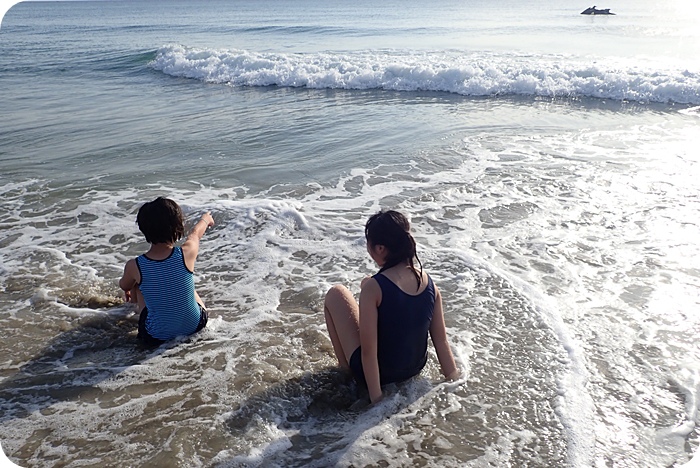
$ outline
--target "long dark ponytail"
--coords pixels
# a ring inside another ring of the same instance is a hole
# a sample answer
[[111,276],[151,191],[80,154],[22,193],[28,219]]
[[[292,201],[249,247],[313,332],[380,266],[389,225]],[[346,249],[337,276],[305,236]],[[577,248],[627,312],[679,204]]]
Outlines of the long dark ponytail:
[[[380,273],[401,263],[407,262],[416,278],[418,291],[421,285],[423,269],[421,261],[417,256],[415,240],[410,233],[410,224],[404,215],[396,211],[389,210],[379,212],[370,217],[365,226],[365,237],[370,246],[384,245],[388,252],[385,263],[378,273]],[[414,265],[414,259],[419,263],[420,273],[416,270]]]

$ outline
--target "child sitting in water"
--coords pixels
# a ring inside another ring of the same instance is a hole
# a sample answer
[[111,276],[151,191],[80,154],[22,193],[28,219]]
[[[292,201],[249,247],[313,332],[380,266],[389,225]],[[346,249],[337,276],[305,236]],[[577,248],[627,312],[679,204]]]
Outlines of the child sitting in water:
[[[333,286],[325,297],[324,315],[335,354],[341,367],[350,369],[359,385],[367,387],[371,402],[376,403],[383,398],[381,386],[402,381],[419,374],[427,360],[427,339],[430,334],[444,377],[453,380],[462,374],[456,365],[447,339],[440,292],[428,274],[424,272],[416,253],[416,244],[411,234],[408,220],[397,211],[380,211],[368,220],[365,227],[368,254],[381,268],[377,274],[362,281],[359,306],[348,289],[339,285]],[[414,259],[418,260],[420,271],[415,268]]]
[[208,319],[207,313],[203,302],[195,290],[193,273],[195,263],[199,250],[199,243],[207,228],[215,224],[210,212],[204,213],[180,248],[174,244],[184,236],[184,219],[182,211],[177,202],[159,196],[156,200],[143,204],[137,215],[137,225],[151,246],[147,253],[127,262],[119,286],[124,291],[127,302],[137,303],[140,311],[138,331],[138,339],[148,345],[158,345],[177,336],[190,335],[204,328]]

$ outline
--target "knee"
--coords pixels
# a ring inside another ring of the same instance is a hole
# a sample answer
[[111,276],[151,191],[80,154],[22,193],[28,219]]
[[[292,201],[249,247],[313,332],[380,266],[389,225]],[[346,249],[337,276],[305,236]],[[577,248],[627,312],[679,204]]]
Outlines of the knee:
[[344,285],[336,284],[330,288],[325,297],[324,305],[327,310],[329,304],[337,303],[339,301],[345,301],[349,294],[351,296],[349,291]]

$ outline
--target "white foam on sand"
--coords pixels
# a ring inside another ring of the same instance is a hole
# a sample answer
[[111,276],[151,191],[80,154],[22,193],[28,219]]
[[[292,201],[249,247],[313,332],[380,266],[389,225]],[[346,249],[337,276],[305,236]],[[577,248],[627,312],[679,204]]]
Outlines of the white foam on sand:
[[22,468],[18,465],[14,463],[7,457],[2,448],[1,441],[0,444],[0,468]]
[[[333,444],[317,460],[363,460],[369,463],[426,452],[420,437],[427,426],[434,443],[446,450],[439,463],[458,464],[448,455],[456,434],[438,432],[446,420],[506,403],[511,394],[490,400],[469,394],[475,356],[470,325],[476,326],[481,317],[536,313],[532,323],[545,323],[543,335],[553,343],[526,343],[520,354],[543,357],[557,373],[547,387],[556,388],[555,411],[565,431],[567,461],[574,466],[590,466],[599,429],[615,432],[622,426],[596,419],[586,352],[607,343],[603,334],[585,344],[585,324],[552,297],[575,298],[584,287],[575,278],[605,278],[603,251],[615,249],[619,269],[632,272],[638,262],[635,246],[620,245],[608,226],[621,223],[631,210],[589,212],[609,194],[643,208],[655,185],[642,170],[628,177],[622,168],[629,158],[653,157],[624,144],[624,136],[610,131],[608,135],[552,135],[536,139],[501,135],[465,141],[464,164],[427,173],[418,163],[354,170],[330,186],[308,185],[303,196],[243,195],[235,188],[200,187],[191,191],[165,186],[107,192],[93,190],[66,201],[41,184],[8,185],[0,190],[12,208],[2,221],[15,233],[0,250],[8,274],[2,278],[15,294],[37,298],[19,311],[33,319],[66,320],[95,313],[70,300],[73,292],[87,289],[106,296],[119,294],[116,284],[125,260],[143,252],[145,245],[134,223],[136,208],[159,193],[179,201],[191,224],[203,211],[212,210],[216,223],[203,240],[196,270],[198,290],[210,305],[211,323],[200,335],[146,355],[127,368],[119,358],[95,364],[95,353],[85,352],[81,373],[70,374],[70,361],[81,357],[79,343],[71,343],[50,365],[60,367],[68,385],[80,386],[91,398],[55,402],[36,411],[14,421],[8,443],[20,448],[30,438],[37,420],[65,439],[83,437],[87,428],[126,450],[139,448],[119,428],[155,411],[167,424],[167,441],[177,433],[186,441],[193,424],[223,433],[221,415],[246,402],[256,410],[254,396],[269,390],[280,391],[280,407],[263,399],[260,408],[267,412],[254,426],[265,430],[221,443],[218,460],[254,463],[283,458],[290,445],[332,430],[316,415],[298,422],[288,414],[307,409],[308,401],[278,383],[334,364],[321,313],[323,294],[332,283],[345,282],[355,289],[363,275],[377,271],[364,250],[363,223],[378,208],[392,206],[410,215],[425,264],[438,283],[453,289],[444,299],[457,356],[467,370],[467,380],[453,387],[442,383],[433,358],[421,377],[360,416],[334,420]],[[684,421],[667,434],[676,446],[685,441],[698,414],[698,369],[666,370],[683,396]],[[532,430],[508,428],[478,456],[485,464],[515,459],[538,435]],[[610,360],[625,371],[644,373],[626,358],[628,341],[634,344],[639,335],[615,334],[621,354]],[[521,329],[505,321],[483,341],[487,347],[502,344]],[[189,412],[185,421],[178,419],[179,409],[191,405],[190,395],[213,407],[212,414]],[[636,236],[647,235],[646,227],[659,221],[640,208],[645,217],[625,226]],[[536,377],[528,368],[504,378],[499,384],[517,390],[520,379]],[[602,283],[620,303],[626,284],[618,277]],[[52,206],[31,210],[36,192],[56,201]],[[474,324],[460,322],[460,305],[471,305]],[[37,453],[51,453],[68,462],[71,454],[57,454],[47,438]],[[507,292],[514,301],[501,311],[499,295]],[[635,182],[635,199],[623,198],[630,180]],[[593,189],[581,179],[606,181],[604,188]],[[654,393],[656,381],[643,374],[639,379]],[[575,250],[583,242],[597,242],[598,250]],[[501,430],[491,421],[483,420],[483,431]],[[579,222],[586,237],[563,224]],[[122,398],[111,402],[100,400],[102,392]],[[621,417],[622,423],[632,433],[634,419]],[[622,148],[608,152],[604,145],[612,140]],[[651,335],[662,327],[650,324],[650,330],[632,331]],[[572,261],[544,263],[573,253]],[[484,352],[478,363],[484,369],[491,354]],[[567,291],[545,293],[551,283]],[[631,142],[650,129],[627,136]],[[659,340],[662,354],[673,351]],[[665,193],[674,196],[673,186],[665,185]],[[43,335],[57,330],[47,323]],[[577,173],[561,171],[577,164]],[[658,303],[648,302],[649,309],[658,310]],[[654,245],[664,253],[665,242]],[[172,400],[181,406],[169,411]]]

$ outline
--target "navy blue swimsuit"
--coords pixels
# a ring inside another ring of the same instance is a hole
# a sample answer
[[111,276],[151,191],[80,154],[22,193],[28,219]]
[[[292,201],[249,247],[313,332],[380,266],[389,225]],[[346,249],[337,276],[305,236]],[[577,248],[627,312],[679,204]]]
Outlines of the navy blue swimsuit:
[[[417,295],[407,294],[381,273],[373,276],[380,286],[382,293],[382,299],[378,308],[377,331],[377,353],[381,385],[402,381],[417,375],[426,364],[428,335],[435,305],[435,289],[432,280],[428,275],[428,284],[425,290]],[[361,349],[359,346],[352,354],[349,364],[355,379],[359,385],[366,387],[366,383],[361,358]]]

